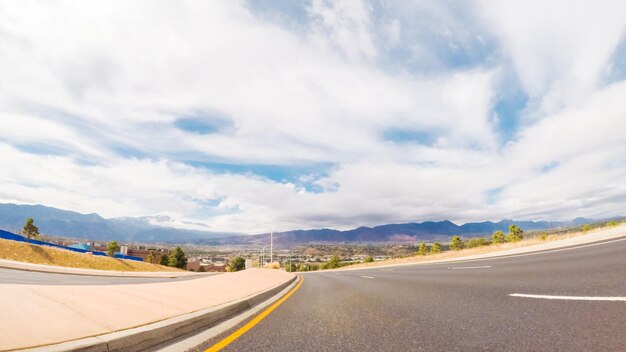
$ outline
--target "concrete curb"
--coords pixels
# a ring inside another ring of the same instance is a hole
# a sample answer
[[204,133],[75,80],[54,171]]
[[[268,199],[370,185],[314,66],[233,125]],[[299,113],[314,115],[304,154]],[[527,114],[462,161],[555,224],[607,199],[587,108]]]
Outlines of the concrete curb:
[[294,277],[276,287],[233,301],[220,305],[141,326],[111,333],[57,344],[18,350],[28,352],[71,352],[75,351],[94,352],[137,352],[156,347],[170,341],[183,338],[199,331],[210,327],[241,313],[250,308],[272,297],[293,283],[298,277],[294,275]]
[[0,268],[36,272],[50,273],[70,275],[96,276],[107,277],[125,277],[148,278],[174,278],[188,276],[200,276],[204,274],[185,271],[177,272],[178,271],[166,272],[145,272],[111,271],[79,268],[61,267],[47,265],[13,261],[4,259],[0,259]]

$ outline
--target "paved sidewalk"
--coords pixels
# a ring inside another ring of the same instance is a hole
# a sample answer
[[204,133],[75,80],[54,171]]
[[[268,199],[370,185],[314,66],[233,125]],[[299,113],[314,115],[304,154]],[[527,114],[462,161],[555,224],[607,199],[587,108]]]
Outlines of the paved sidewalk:
[[2,330],[0,337],[0,350],[8,350],[57,343],[92,336],[100,335],[144,325],[244,298],[278,286],[292,279],[294,275],[283,271],[266,269],[249,269],[243,271],[185,281],[136,285],[98,286],[51,286],[0,284],[0,326]]
[[186,271],[181,271],[145,272],[138,271],[132,272],[105,270],[86,269],[65,267],[14,261],[4,259],[0,259],[0,267],[12,269],[32,271],[43,272],[78,275],[99,276],[128,277],[178,277],[194,275],[199,275],[197,273]]

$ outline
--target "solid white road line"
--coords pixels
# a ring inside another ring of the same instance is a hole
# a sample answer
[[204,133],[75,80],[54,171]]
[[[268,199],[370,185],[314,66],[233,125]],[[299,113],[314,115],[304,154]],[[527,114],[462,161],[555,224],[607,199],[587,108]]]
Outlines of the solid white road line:
[[361,276],[362,278],[373,279],[374,279],[374,277],[368,276]]
[[464,267],[449,267],[449,269],[454,270],[471,269],[477,269],[490,268],[493,266],[468,266]]
[[509,294],[509,296],[515,297],[532,298],[542,299],[561,300],[569,300],[590,301],[626,301],[626,297],[604,297],[582,296],[562,296],[544,295],[522,294],[517,293]]

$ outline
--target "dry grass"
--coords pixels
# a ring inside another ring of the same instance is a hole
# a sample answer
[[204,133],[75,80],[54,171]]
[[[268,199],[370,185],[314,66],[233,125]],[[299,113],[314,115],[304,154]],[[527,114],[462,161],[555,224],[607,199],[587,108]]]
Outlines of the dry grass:
[[35,245],[22,242],[0,239],[0,259],[4,259],[16,261],[65,267],[102,270],[119,271],[145,272],[149,271],[153,272],[158,271],[181,271],[180,269],[143,262],[91,255],[83,253],[79,253],[57,248]]
[[581,232],[573,232],[562,234],[549,234],[544,241],[539,236],[522,240],[518,242],[511,242],[479,247],[457,251],[447,251],[437,254],[433,254],[425,256],[413,256],[401,258],[396,258],[367,263],[362,263],[341,267],[344,268],[364,268],[381,266],[393,264],[414,263],[428,262],[445,259],[459,258],[479,254],[496,252],[539,244],[559,240],[586,235]]

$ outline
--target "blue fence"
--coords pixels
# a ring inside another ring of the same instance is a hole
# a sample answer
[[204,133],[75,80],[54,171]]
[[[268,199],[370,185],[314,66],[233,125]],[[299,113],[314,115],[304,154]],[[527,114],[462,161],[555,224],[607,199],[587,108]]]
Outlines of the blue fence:
[[[106,253],[98,251],[92,251],[75,248],[68,247],[56,244],[38,240],[25,238],[23,236],[0,230],[0,238],[10,240],[29,243],[33,244],[46,246],[58,248],[81,253],[85,253],[89,252],[94,255],[101,256],[106,256]],[[115,258],[123,259],[127,259],[139,261],[143,261],[142,257],[131,256],[115,253]]]

